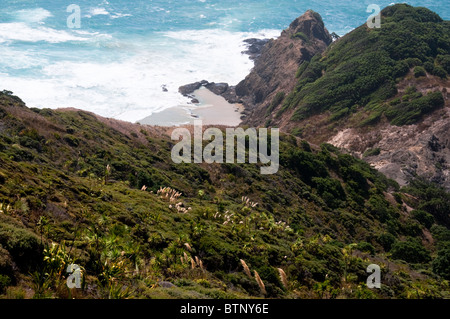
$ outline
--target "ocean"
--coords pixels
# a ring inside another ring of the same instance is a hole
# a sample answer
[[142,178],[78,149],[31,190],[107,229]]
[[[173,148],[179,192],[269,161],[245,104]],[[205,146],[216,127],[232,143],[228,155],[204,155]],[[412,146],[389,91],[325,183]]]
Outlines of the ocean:
[[[73,107],[93,112],[103,116],[134,122],[160,111],[176,106],[188,105],[189,100],[178,93],[178,86],[202,80],[225,82],[235,85],[246,76],[254,65],[248,56],[240,53],[246,49],[243,39],[251,38],[276,38],[294,19],[310,8],[320,13],[329,31],[343,35],[365,22],[370,14],[365,11],[369,4],[376,3],[382,8],[393,2],[369,0],[360,1],[254,0],[173,0],[169,1],[149,0],[111,0],[107,1],[65,0],[2,0],[0,8],[0,90],[8,90],[22,98],[29,107],[48,108]],[[424,6],[436,12],[444,19],[450,19],[450,7],[437,0],[407,1],[413,6]],[[69,28],[68,19],[75,12],[66,10],[72,3],[80,9],[80,28]]]

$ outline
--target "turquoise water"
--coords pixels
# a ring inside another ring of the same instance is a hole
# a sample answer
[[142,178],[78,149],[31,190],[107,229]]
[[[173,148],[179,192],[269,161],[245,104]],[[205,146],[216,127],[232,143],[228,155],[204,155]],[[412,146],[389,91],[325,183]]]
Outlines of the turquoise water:
[[[227,0],[128,1],[124,0],[94,1],[70,1],[54,0],[48,1],[2,0],[0,11],[0,89],[8,89],[18,95],[31,107],[75,107],[95,112],[101,115],[132,121],[137,121],[159,110],[188,103],[176,92],[180,85],[204,79],[212,81],[222,81],[235,84],[245,77],[253,65],[247,56],[241,54],[245,47],[242,41],[250,37],[275,37],[294,19],[310,8],[321,14],[328,30],[342,35],[364,23],[369,15],[366,11],[368,4],[375,3],[382,7],[389,5],[391,1],[362,1],[250,0],[243,1]],[[408,1],[411,5],[428,7],[446,19],[450,19],[450,8],[444,1]],[[68,28],[67,19],[71,13],[66,11],[68,4],[77,4],[81,11],[81,29]],[[162,84],[168,88],[167,93],[162,90]]]

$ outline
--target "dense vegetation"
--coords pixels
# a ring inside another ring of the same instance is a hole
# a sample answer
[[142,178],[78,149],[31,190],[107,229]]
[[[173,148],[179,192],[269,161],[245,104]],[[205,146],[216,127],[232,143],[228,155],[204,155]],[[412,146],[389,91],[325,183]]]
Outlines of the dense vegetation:
[[[275,175],[261,175],[257,164],[174,164],[169,157],[174,142],[166,135],[144,126],[130,125],[126,133],[120,131],[116,122],[110,125],[87,112],[28,109],[9,91],[0,94],[0,294],[8,298],[247,298],[260,297],[283,298],[449,298],[449,193],[419,180],[405,190],[367,165],[327,144],[315,146],[289,135],[281,135],[279,172]],[[82,289],[70,289],[66,286],[67,266],[72,263],[80,264],[83,275]],[[382,289],[366,288],[366,268],[372,262],[382,267]]]
[[429,75],[445,79],[450,73],[450,21],[444,21],[436,14],[426,8],[414,7],[404,4],[399,4],[382,9],[381,28],[370,29],[365,24],[333,43],[323,55],[317,55],[309,62],[302,63],[297,73],[298,82],[294,90],[287,96],[277,114],[277,118],[288,110],[293,110],[292,121],[299,121],[326,111],[330,113],[330,121],[335,121],[359,112],[369,112],[369,116],[361,125],[375,124],[385,114],[391,124],[402,125],[415,123],[424,115],[444,105],[444,100],[440,91],[421,95],[412,100],[405,97],[391,105],[387,102],[398,94],[397,83],[411,72],[416,79]]

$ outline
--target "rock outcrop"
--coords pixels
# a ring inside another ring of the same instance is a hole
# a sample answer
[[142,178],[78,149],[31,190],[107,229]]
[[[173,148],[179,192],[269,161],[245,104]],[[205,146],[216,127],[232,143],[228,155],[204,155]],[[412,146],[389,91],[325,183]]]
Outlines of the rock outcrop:
[[238,103],[243,103],[236,95],[234,86],[230,86],[226,83],[221,83],[209,82],[205,80],[181,86],[179,89],[179,91],[182,95],[193,98],[192,102],[194,104],[199,102],[192,96],[192,93],[202,87],[205,87],[215,94],[218,95],[223,96],[229,103],[233,104]]
[[178,91],[184,96],[188,96],[201,87],[209,83],[208,81],[204,80],[202,81],[201,81],[180,86]]
[[[410,180],[418,176],[423,177],[450,190],[450,108],[448,107],[436,112],[418,124],[398,127],[389,125],[382,126],[376,131],[362,131],[350,128],[341,131],[332,138],[328,142],[336,146],[350,151],[352,155],[363,159],[388,177],[394,179],[402,186],[407,185]],[[377,150],[374,154],[370,155],[370,150]]]
[[315,54],[323,52],[332,41],[332,38],[326,28],[319,14],[309,10],[303,15],[293,21],[289,27],[281,33],[280,37],[276,39],[272,39],[265,44],[260,55],[255,62],[255,66],[249,75],[235,87],[236,94],[243,102],[249,115],[247,119],[248,124],[260,124],[262,116],[278,91],[287,93],[293,90],[296,82],[295,74],[302,62],[310,60]]
[[260,56],[264,47],[270,40],[271,39],[262,39],[250,38],[243,41],[249,45],[246,51],[241,52],[244,54],[248,54],[250,59],[256,62]]

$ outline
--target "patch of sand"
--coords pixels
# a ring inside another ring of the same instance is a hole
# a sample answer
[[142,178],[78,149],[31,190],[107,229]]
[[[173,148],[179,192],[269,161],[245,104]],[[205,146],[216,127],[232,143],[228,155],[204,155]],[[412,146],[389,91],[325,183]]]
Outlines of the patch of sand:
[[137,122],[143,124],[157,126],[165,126],[167,127],[193,124],[195,120],[202,120],[202,125],[217,125],[231,127],[238,126],[241,122],[241,116],[244,109],[243,105],[239,104],[231,104],[222,97],[215,94],[205,87],[201,87],[192,94],[200,103],[190,106],[182,106],[172,107],[157,113],[151,115]]

